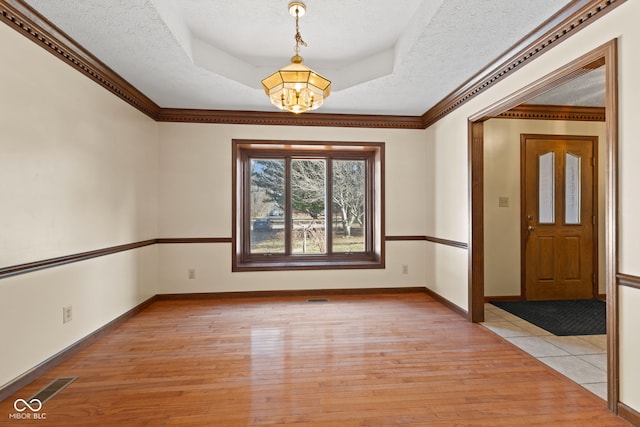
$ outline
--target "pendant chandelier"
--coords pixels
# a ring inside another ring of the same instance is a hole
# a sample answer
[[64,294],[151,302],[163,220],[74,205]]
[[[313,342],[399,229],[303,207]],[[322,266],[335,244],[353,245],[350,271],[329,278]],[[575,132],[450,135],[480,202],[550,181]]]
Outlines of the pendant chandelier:
[[331,82],[303,64],[303,59],[299,54],[301,46],[306,46],[299,32],[299,18],[306,13],[306,6],[301,2],[291,2],[288,7],[291,15],[295,17],[296,27],[294,55],[291,59],[291,63],[262,80],[262,84],[273,105],[284,111],[289,111],[297,114],[316,109],[321,106],[324,100],[330,93]]

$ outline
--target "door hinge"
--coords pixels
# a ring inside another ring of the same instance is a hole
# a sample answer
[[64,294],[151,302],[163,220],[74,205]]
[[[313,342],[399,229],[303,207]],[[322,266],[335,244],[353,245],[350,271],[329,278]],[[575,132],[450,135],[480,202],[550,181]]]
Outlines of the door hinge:
[[592,274],[592,283],[595,284],[596,282],[596,275],[594,274]]
[[595,157],[592,157],[591,160],[592,166],[595,167],[596,165]]
[[594,216],[596,215],[592,216],[592,224],[595,225],[596,223],[596,216]]

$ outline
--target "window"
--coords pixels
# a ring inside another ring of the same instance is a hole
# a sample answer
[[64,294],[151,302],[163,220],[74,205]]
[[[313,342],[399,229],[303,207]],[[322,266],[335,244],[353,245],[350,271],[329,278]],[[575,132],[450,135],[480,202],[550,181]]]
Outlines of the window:
[[384,143],[354,143],[233,140],[234,163],[234,192],[233,271],[350,268],[384,268],[383,239],[383,189]]

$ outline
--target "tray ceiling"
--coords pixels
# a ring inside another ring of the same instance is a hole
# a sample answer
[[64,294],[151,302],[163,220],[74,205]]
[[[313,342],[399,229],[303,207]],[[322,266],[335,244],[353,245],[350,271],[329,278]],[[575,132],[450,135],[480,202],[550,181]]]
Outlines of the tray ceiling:
[[[398,2],[383,0],[306,0],[307,14],[300,19],[300,32],[308,45],[301,52],[306,64],[333,81],[333,92],[318,112],[327,113],[394,115],[421,115],[502,54],[567,4],[568,0],[405,0]],[[288,0],[175,0],[24,0],[31,6],[162,108],[275,111],[260,86],[260,80],[288,63],[293,53],[295,22],[287,10]],[[581,88],[592,93],[597,82],[591,81],[570,87],[571,102],[587,102],[575,92]],[[550,103],[564,102],[561,98]]]

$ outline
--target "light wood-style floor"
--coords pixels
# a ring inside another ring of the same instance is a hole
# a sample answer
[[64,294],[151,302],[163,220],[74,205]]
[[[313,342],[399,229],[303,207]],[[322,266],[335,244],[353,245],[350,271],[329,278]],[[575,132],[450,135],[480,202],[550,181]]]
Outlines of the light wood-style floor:
[[[330,302],[306,302],[306,297],[281,297],[159,301],[0,404],[1,425],[103,426],[170,425],[210,426],[282,425],[299,426],[537,426],[629,426],[626,422],[609,412],[602,400],[481,326],[472,324],[423,293],[325,296]],[[46,421],[6,420],[15,399],[29,397],[58,376],[78,376],[77,380],[43,405]]]

